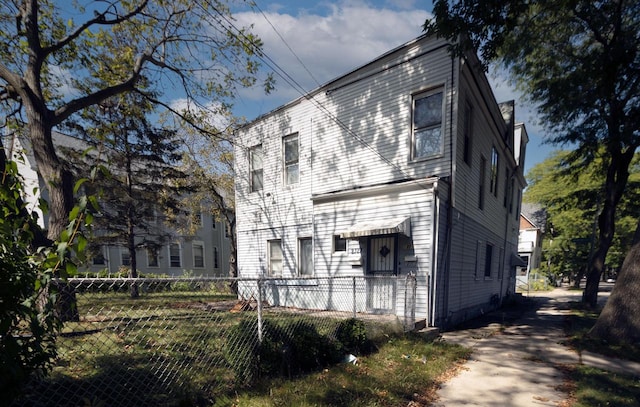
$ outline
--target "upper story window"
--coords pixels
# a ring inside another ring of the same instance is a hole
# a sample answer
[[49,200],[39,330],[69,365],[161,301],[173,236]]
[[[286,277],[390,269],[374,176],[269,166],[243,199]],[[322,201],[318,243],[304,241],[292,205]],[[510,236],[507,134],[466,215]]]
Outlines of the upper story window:
[[478,199],[478,208],[482,210],[484,207],[485,184],[486,170],[486,159],[482,156],[480,160],[479,182]]
[[491,162],[491,166],[490,191],[493,195],[497,197],[498,182],[499,160],[499,155],[496,148],[492,146]]
[[508,202],[509,192],[510,176],[509,169],[505,167],[505,175],[504,192],[503,205],[506,209]]
[[426,158],[440,154],[442,152],[443,138],[442,126],[443,108],[443,91],[440,87],[439,89],[434,90],[416,95],[413,100],[412,147],[412,159],[419,159]]
[[250,149],[250,175],[251,191],[253,192],[261,190],[263,187],[263,149],[261,144]]
[[466,101],[463,119],[464,120],[463,127],[464,136],[463,155],[463,159],[465,163],[471,165],[472,161],[472,147],[473,111],[472,104],[468,101]]
[[286,136],[283,139],[284,161],[284,176],[285,184],[288,185],[299,183],[299,138],[297,133]]

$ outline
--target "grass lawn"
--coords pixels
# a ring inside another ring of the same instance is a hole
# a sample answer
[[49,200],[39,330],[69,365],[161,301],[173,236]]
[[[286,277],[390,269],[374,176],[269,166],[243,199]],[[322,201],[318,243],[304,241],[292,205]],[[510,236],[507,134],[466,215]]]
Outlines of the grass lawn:
[[[640,376],[631,376],[618,374],[582,365],[567,368],[567,374],[572,382],[573,403],[571,407],[597,407],[601,406],[634,407],[640,406]],[[579,351],[587,351],[603,355],[607,357],[625,359],[640,362],[640,349],[633,346],[628,346],[613,345],[586,337],[589,330],[594,324],[600,312],[585,310],[580,303],[572,303],[572,314],[566,318],[565,328],[568,338],[567,345]]]
[[[405,406],[412,401],[418,406],[428,405],[444,375],[452,371],[469,356],[470,350],[438,341],[434,342],[416,334],[404,334],[397,327],[377,321],[366,321],[367,335],[372,345],[365,354],[356,354],[358,363],[326,363],[303,374],[289,375],[284,368],[280,374],[256,377],[249,383],[238,381],[237,367],[229,357],[231,349],[250,349],[256,337],[257,311],[233,313],[228,309],[238,298],[212,289],[208,292],[171,291],[146,293],[137,299],[130,299],[128,292],[91,292],[78,295],[79,321],[66,323],[57,341],[59,358],[51,374],[27,392],[25,404],[42,405],[68,405],[79,402],[83,405],[136,406],[323,406]],[[337,315],[317,316],[269,310],[264,313],[264,322],[290,328],[313,325],[319,336],[330,337],[344,318]],[[310,344],[302,349],[310,349],[314,337],[305,340]],[[246,331],[237,331],[241,323],[245,323]]]
[[304,376],[263,381],[250,390],[240,391],[234,398],[219,398],[214,406],[244,406],[255,407],[288,406],[406,406],[411,402],[416,406],[426,406],[435,399],[435,393],[440,383],[470,356],[470,350],[439,341],[428,341],[416,334],[408,334],[395,337],[387,337],[385,341],[378,344],[377,350],[371,354],[358,357],[356,365],[345,363]]

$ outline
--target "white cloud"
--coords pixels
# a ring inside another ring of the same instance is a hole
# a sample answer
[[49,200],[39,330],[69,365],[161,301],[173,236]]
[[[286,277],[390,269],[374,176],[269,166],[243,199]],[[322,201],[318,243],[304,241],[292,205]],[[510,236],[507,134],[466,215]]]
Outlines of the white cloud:
[[207,118],[208,124],[218,129],[226,129],[229,125],[229,119],[220,112],[221,104],[218,102],[212,102],[206,105],[201,105],[196,103],[192,100],[185,98],[179,98],[171,101],[170,106],[172,109],[178,112],[188,112],[195,115],[199,115],[205,113],[203,116]]
[[[414,0],[383,0],[374,5],[370,1],[358,0],[344,0],[337,2],[319,2],[309,6],[305,3],[295,5],[297,11],[295,15],[285,13],[292,8],[283,3],[272,2],[264,9],[264,16],[259,12],[243,12],[235,15],[240,26],[253,25],[253,31],[264,41],[264,52],[293,78],[305,91],[309,91],[376,58],[380,55],[401,45],[421,35],[424,22],[433,16]],[[542,138],[545,133],[532,106],[525,103],[522,97],[506,79],[506,75],[491,73],[489,79],[498,102],[516,100],[516,120],[526,124],[530,140],[527,158],[527,168],[544,158],[553,147],[542,145]],[[266,97],[260,89],[243,90],[237,103],[237,113],[252,119],[301,96],[300,92],[288,85],[284,79],[277,76],[276,90]],[[303,61],[304,67],[295,57]],[[295,51],[294,56],[288,47]]]
[[[430,15],[426,10],[410,9],[397,10],[390,8],[377,8],[361,1],[349,1],[337,3],[323,3],[320,8],[316,7],[315,11],[303,10],[296,15],[285,14],[273,10],[284,10],[277,6],[263,13],[246,12],[235,15],[239,24],[247,26],[253,23],[253,31],[264,41],[264,52],[301,85],[305,91],[311,90],[342,74],[350,71],[384,53],[422,34],[422,25]],[[283,78],[276,77],[277,82],[275,96],[282,103],[301,96],[299,92],[289,87]],[[260,91],[243,93],[243,98],[259,100],[265,97]],[[403,3],[404,8],[411,5],[412,1],[401,1],[395,0],[391,3]],[[295,55],[288,49],[287,45],[294,51]],[[296,56],[303,62],[304,66],[297,60]],[[283,37],[286,44],[280,39],[279,35]]]

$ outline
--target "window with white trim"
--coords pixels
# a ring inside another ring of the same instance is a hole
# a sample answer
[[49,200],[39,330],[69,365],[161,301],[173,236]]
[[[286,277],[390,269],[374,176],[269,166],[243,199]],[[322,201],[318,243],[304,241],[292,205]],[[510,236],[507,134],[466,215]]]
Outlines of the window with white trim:
[[196,268],[205,268],[205,252],[204,243],[200,241],[192,241],[193,267]]
[[299,138],[297,133],[283,137],[284,164],[284,180],[286,185],[298,184],[299,180]]
[[300,238],[298,241],[298,255],[299,259],[298,264],[298,272],[300,276],[313,276],[313,249],[312,238]]
[[497,150],[494,145],[492,148],[491,158],[490,191],[493,195],[497,197],[498,193],[499,159],[499,154]]
[[485,185],[486,179],[485,181],[486,175],[486,158],[483,156],[481,156],[480,163],[479,179],[478,202],[478,208],[482,210],[484,207]]
[[268,240],[268,261],[269,267],[268,272],[269,276],[276,277],[282,276],[283,264],[283,258],[282,243],[280,239],[274,240]]
[[170,267],[182,267],[181,258],[181,247],[179,243],[171,243],[169,246],[169,263]]
[[465,105],[465,109],[463,119],[464,120],[463,127],[464,136],[463,153],[463,159],[466,164],[471,165],[472,161],[472,145],[473,137],[472,139],[473,121],[473,109],[471,103],[467,100],[464,105]]
[[250,149],[250,186],[252,193],[263,189],[263,151],[262,144],[258,144],[260,145],[255,146]]
[[347,250],[347,243],[346,239],[340,237],[340,235],[334,235],[333,247],[333,251],[336,252],[346,252]]
[[146,248],[147,258],[147,266],[150,267],[159,267],[159,256],[158,249],[155,247],[148,247]]
[[441,154],[443,146],[443,132],[442,128],[443,108],[443,90],[440,88],[434,90],[416,95],[413,99],[412,110],[413,117],[412,126],[412,159],[420,159],[427,158]]
[[121,260],[121,264],[124,266],[130,266],[131,264],[131,254],[127,248],[120,248]]
[[490,278],[492,273],[493,259],[493,245],[489,243],[486,244],[485,256],[485,260],[484,277],[486,278]]
[[105,247],[103,246],[99,246],[95,252],[96,252],[92,258],[92,264],[95,265],[106,265]]

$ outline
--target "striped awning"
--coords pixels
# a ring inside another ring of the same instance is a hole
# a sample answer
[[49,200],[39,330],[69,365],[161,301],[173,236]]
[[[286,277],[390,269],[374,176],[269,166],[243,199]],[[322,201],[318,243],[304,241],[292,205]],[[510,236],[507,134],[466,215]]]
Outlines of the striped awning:
[[340,237],[346,239],[368,236],[394,234],[399,233],[411,237],[411,232],[410,217],[399,217],[401,218],[381,219],[375,219],[356,223],[346,230],[340,233]]

